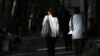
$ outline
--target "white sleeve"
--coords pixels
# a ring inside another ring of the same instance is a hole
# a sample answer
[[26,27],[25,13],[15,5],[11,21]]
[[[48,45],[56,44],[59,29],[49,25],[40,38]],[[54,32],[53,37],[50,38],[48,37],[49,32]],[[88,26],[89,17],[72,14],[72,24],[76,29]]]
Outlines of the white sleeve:
[[59,31],[59,25],[58,18],[56,18],[57,23],[56,21],[57,27],[57,31]]
[[68,34],[72,34],[72,30],[71,25],[72,27],[71,22],[72,24],[71,20],[72,18],[71,16],[69,23],[69,30]]
[[71,26],[71,17],[69,23],[69,29]]
[[42,27],[44,25],[47,19],[47,16],[45,16],[42,23]]

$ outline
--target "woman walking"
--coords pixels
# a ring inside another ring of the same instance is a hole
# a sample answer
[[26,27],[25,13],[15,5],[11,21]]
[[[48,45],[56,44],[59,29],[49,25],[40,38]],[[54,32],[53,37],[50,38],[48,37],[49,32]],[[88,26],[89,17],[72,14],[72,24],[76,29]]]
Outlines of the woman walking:
[[53,12],[52,8],[49,8],[48,12],[47,10],[47,15],[44,17],[42,25],[43,27],[46,23],[47,24],[48,21],[50,26],[49,29],[50,27],[49,32],[51,34],[46,35],[45,39],[46,39],[47,46],[48,56],[54,56],[55,54],[55,43],[57,36],[59,33],[59,26],[57,17],[54,17],[54,10]]

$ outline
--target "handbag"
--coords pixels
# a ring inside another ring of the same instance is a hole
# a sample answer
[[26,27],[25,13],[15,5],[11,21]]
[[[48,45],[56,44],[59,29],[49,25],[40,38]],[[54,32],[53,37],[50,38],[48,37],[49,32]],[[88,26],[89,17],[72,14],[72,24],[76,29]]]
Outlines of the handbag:
[[43,26],[41,32],[41,36],[45,38],[46,37],[51,35],[51,29],[49,21],[49,18]]

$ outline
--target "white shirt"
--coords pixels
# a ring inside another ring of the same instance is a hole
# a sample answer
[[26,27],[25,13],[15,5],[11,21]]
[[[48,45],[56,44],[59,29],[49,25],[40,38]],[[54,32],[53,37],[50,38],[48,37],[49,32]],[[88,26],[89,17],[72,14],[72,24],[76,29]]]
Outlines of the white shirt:
[[72,24],[71,26],[72,21],[71,23],[71,19],[70,17],[69,26],[69,30],[68,34],[72,34],[72,30],[71,28]]
[[51,35],[52,37],[56,37],[57,35],[58,32],[59,34],[59,26],[57,17],[53,17],[52,15],[46,15],[43,20],[43,21],[42,25],[44,25],[49,18],[49,21],[52,33]]
[[82,16],[78,14],[75,14],[73,17],[72,23],[73,21],[73,27],[74,29],[72,33],[72,38],[75,39],[83,38],[82,34],[83,34],[84,29],[83,25]]

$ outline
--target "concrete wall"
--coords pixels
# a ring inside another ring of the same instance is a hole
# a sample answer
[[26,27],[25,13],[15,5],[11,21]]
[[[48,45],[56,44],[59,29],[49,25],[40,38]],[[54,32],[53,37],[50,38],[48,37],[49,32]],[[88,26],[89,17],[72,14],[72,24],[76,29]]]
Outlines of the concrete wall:
[[75,6],[80,7],[80,11],[83,12],[84,12],[84,0],[70,0],[70,6],[73,7],[77,7]]
[[80,6],[80,0],[70,0],[70,4],[72,7],[76,6]]
[[[73,12],[73,7],[80,7],[81,14],[84,15],[84,0],[65,0],[65,2],[64,2],[65,4],[64,4],[66,8],[66,10],[68,6],[72,7],[72,8],[69,8],[69,10],[70,12]],[[69,3],[68,2],[69,1]],[[69,5],[70,4],[70,5]]]
[[84,12],[84,0],[80,0],[80,11],[83,12]]

